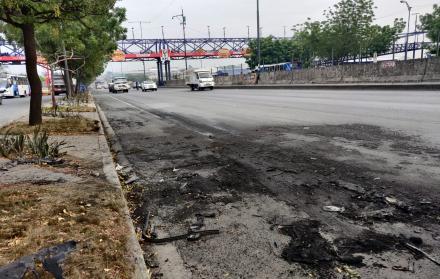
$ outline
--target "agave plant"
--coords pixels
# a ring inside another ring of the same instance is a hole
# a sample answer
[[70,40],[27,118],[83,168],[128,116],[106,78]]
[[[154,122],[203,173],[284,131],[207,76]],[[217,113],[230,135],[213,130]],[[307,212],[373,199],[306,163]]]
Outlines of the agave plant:
[[23,157],[25,152],[26,144],[26,137],[24,134],[12,135],[11,136],[10,129],[0,138],[0,155],[7,158],[18,157]]

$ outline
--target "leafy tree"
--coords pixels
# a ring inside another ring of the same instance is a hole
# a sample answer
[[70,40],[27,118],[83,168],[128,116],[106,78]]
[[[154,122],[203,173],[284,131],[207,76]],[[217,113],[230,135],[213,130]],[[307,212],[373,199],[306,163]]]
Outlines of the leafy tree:
[[[295,34],[292,40],[278,44],[274,38],[262,40],[262,60],[275,63],[274,60],[280,62],[280,58],[285,62],[293,60],[300,61],[303,66],[307,67],[311,65],[315,59],[332,61],[338,63],[352,59],[366,54],[371,55],[375,52],[384,52],[390,48],[397,34],[403,31],[405,24],[402,19],[396,19],[393,26],[381,26],[373,24],[374,16],[374,4],[373,0],[342,0],[324,12],[325,20],[321,22],[308,20],[308,21],[294,28]],[[253,68],[256,64],[256,55],[253,55],[247,59],[248,64]],[[256,42],[251,42],[250,47],[252,50],[256,50]],[[279,53],[286,54],[288,55],[279,55]]]
[[431,48],[431,52],[436,53],[437,56],[439,56],[439,52],[440,30],[440,6],[436,4],[436,5],[433,6],[434,11],[421,17],[421,21],[423,30],[427,31],[427,35],[429,39],[433,42],[437,44],[436,45],[432,50]]
[[0,0],[0,20],[5,22],[21,30],[23,38],[23,43],[26,59],[26,69],[31,88],[31,98],[29,120],[29,125],[37,125],[42,123],[42,112],[41,108],[42,96],[42,86],[38,75],[37,66],[37,45],[35,37],[36,26],[43,24],[50,23],[68,21],[80,21],[85,17],[94,15],[101,16],[107,15],[110,9],[114,7],[116,0],[102,0],[98,1],[88,0],[77,0],[73,1],[55,0]]

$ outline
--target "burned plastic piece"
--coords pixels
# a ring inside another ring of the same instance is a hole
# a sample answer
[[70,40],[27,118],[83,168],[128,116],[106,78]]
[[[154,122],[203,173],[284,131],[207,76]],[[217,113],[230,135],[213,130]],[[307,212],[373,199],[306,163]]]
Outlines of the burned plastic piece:
[[0,278],[5,279],[22,279],[27,273],[32,272],[37,279],[38,276],[35,270],[35,262],[38,261],[43,263],[43,268],[54,276],[55,279],[63,279],[63,273],[62,269],[60,265],[64,260],[68,254],[72,252],[76,247],[77,243],[74,241],[70,241],[59,245],[47,248],[44,248],[34,254],[22,257],[18,260],[0,268]]
[[188,233],[180,235],[169,237],[158,239],[160,238],[153,238],[149,236],[145,235],[143,237],[145,241],[156,244],[160,244],[181,240],[195,241],[200,239],[201,237],[206,236],[213,235],[217,235],[221,232],[218,230],[206,230],[204,231],[189,231]]

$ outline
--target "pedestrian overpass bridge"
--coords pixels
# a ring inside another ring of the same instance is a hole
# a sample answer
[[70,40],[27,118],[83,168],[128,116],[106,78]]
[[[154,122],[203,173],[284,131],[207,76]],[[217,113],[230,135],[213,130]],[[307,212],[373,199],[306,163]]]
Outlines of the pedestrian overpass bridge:
[[[159,81],[167,80],[171,79],[171,69],[170,64],[172,60],[196,59],[244,58],[251,54],[249,47],[250,40],[255,40],[255,38],[190,38],[186,39],[129,39],[118,41],[117,50],[112,57],[112,62],[149,61],[157,61]],[[24,49],[15,43],[0,39],[0,64],[21,64],[25,63]],[[387,50],[377,56],[392,55],[405,52],[413,52],[417,50],[423,50],[430,46],[431,42],[414,42],[407,45],[400,42],[406,38],[406,33],[399,35],[395,43]],[[426,33],[420,32],[408,33],[410,37],[421,35]],[[357,57],[347,57],[345,61],[351,61]],[[40,58],[38,63],[45,64],[44,59]],[[162,70],[165,65],[165,72]],[[368,58],[367,55],[362,58]]]

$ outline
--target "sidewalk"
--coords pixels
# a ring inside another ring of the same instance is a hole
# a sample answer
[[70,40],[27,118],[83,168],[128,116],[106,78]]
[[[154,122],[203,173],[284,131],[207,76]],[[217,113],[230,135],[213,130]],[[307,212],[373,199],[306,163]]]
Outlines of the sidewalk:
[[[126,203],[106,140],[102,127],[98,121],[99,115],[95,112],[79,113],[75,116],[88,117],[90,123],[99,123],[99,132],[81,126],[75,131],[51,133],[53,140],[65,141],[67,154],[54,165],[45,164],[41,165],[23,162],[13,161],[0,157],[0,243],[0,277],[5,274],[5,270],[18,260],[26,261],[23,257],[40,253],[43,248],[57,247],[59,252],[67,246],[59,246],[64,243],[71,245],[68,252],[55,260],[61,266],[64,278],[149,278],[141,250],[137,241]],[[42,265],[37,260],[32,267],[42,278],[49,278],[50,267],[44,260]],[[23,272],[18,268],[15,272]]]

